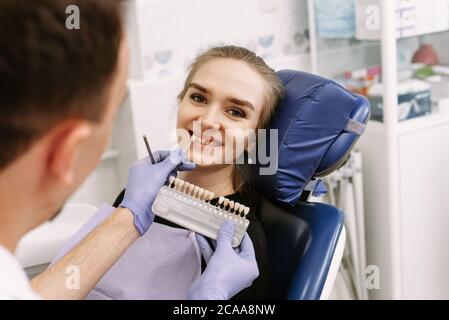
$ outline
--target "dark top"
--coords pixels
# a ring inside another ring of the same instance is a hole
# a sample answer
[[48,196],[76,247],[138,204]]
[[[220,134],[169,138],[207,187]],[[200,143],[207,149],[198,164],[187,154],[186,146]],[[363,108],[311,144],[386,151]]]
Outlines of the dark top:
[[[256,214],[256,208],[257,202],[251,201],[254,203],[250,204],[239,192],[231,195],[226,196],[226,198],[250,207],[251,209],[246,218],[250,221],[247,232],[253,243],[257,262],[259,270],[259,277],[255,280],[251,286],[245,289],[233,297],[232,300],[236,300],[271,299],[272,287],[271,276],[268,261],[266,239],[262,226]],[[179,228],[183,228],[158,216],[155,216],[155,222],[163,224],[172,227]],[[124,196],[125,190],[123,190],[118,196],[113,205],[114,207],[118,207],[122,201]],[[202,271],[204,271],[206,265],[204,260],[202,258]],[[212,205],[217,202],[219,198],[216,198],[211,201]]]

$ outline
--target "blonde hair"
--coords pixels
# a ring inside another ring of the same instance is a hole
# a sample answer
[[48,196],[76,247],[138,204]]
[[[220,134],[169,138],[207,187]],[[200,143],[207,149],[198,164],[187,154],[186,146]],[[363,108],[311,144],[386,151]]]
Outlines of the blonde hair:
[[[183,89],[178,96],[179,103],[184,98],[197,71],[206,63],[215,59],[232,59],[244,62],[248,64],[254,70],[266,81],[267,87],[264,104],[257,127],[257,129],[261,128],[265,128],[280,102],[283,96],[284,89],[282,84],[274,70],[269,67],[262,58],[258,56],[253,52],[245,48],[237,46],[223,46],[212,48],[199,55],[192,63],[189,68],[189,73],[185,81]],[[235,165],[233,172],[233,187],[236,192],[241,191],[249,181],[250,177],[249,168],[245,165]]]

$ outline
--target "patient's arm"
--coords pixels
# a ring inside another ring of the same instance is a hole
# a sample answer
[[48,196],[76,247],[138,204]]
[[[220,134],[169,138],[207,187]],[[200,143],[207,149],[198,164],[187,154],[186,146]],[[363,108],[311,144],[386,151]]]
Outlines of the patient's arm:
[[45,271],[31,281],[31,285],[36,292],[46,299],[81,299],[86,296],[103,276],[128,248],[132,244],[138,239],[139,234],[134,226],[133,215],[128,209],[122,208],[118,208],[91,232],[68,253],[63,258],[52,265]]

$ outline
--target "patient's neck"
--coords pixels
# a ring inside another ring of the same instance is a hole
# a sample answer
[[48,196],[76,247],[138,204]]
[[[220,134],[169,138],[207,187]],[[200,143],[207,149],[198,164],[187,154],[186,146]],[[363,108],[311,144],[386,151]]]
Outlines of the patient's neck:
[[179,172],[178,175],[179,178],[186,181],[215,193],[215,196],[225,195],[229,195],[235,192],[233,187],[232,178],[233,165],[221,165],[219,166],[197,167],[197,169],[190,171]]

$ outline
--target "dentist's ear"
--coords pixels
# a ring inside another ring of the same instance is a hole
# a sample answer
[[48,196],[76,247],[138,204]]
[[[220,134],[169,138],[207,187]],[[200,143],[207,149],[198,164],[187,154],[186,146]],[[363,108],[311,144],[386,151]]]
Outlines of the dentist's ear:
[[57,180],[65,185],[69,185],[73,184],[75,175],[75,168],[78,157],[82,156],[81,152],[83,143],[92,136],[92,128],[87,121],[79,120],[66,120],[55,128],[50,134],[49,140],[50,138],[49,151],[47,161],[47,167],[51,175]]

